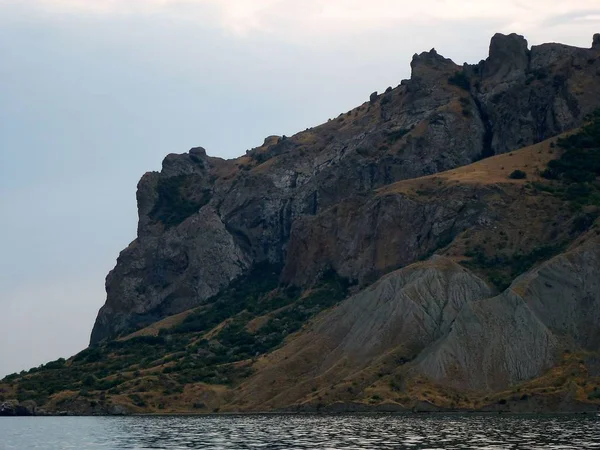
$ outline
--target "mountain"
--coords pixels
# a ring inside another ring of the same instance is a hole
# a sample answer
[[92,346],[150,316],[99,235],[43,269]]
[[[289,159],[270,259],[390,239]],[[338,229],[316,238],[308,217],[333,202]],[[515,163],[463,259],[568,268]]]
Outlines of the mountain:
[[58,360],[0,382],[0,401],[10,400],[3,409],[15,412],[19,402],[29,411],[85,413],[301,410],[408,410],[463,409],[533,411],[593,410],[600,407],[600,129],[600,35],[595,35],[591,50],[551,43],[529,48],[523,36],[496,34],[491,40],[489,57],[477,64],[459,66],[432,50],[413,57],[411,78],[333,120],[290,137],[269,136],[262,145],[231,161],[208,156],[203,147],[165,157],[161,172],[145,173],[138,185],[138,236],[121,254],[106,280],[107,299],[93,328],[90,347],[69,360]]
[[432,174],[468,164],[479,159],[525,147],[581,125],[585,116],[599,106],[599,47],[581,49],[558,44],[545,44],[528,49],[525,38],[515,35],[495,35],[491,42],[489,58],[476,65],[459,66],[432,51],[413,56],[411,79],[402,81],[400,85],[327,123],[291,137],[271,137],[239,159],[227,161],[207,156],[203,148],[192,149],[188,154],[166,156],[161,173],[146,173],[138,185],[139,237],[122,252],[106,283],[107,299],[92,332],[91,344],[122,334],[165,317],[202,304],[257,263],[266,262],[284,265],[284,279],[306,287],[326,262],[352,280],[361,280],[371,273],[380,274],[410,262],[429,251],[436,242],[414,242],[408,253],[404,248],[380,260],[358,260],[351,269],[346,255],[339,255],[344,261],[315,260],[312,267],[299,267],[294,245],[307,230],[334,206],[350,198],[373,195],[376,189],[401,180]]

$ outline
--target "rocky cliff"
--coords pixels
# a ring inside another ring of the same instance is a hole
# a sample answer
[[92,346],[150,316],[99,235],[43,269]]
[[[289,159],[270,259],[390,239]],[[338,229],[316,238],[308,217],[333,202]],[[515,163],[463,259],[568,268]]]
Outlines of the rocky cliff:
[[[208,157],[202,147],[165,158],[161,173],[146,173],[138,185],[139,237],[119,256],[116,267],[106,278],[107,301],[99,314],[90,340],[94,344],[206,302],[257,264],[266,261],[285,266],[282,279],[306,287],[325,264],[333,264],[344,276],[361,281],[417,260],[454,236],[476,217],[483,205],[463,200],[422,209],[406,200],[374,196],[377,189],[400,180],[432,174],[468,164],[482,158],[527,146],[581,125],[584,117],[600,105],[600,46],[584,49],[558,44],[546,44],[529,48],[523,36],[497,34],[492,38],[489,57],[478,64],[459,66],[433,50],[413,56],[411,78],[379,95],[372,95],[370,101],[327,123],[289,137],[271,137],[241,158],[229,161]],[[313,260],[308,268],[301,256],[309,244],[304,258]],[[371,245],[370,234],[384,244]]]
[[600,37],[595,35],[591,50],[550,43],[529,48],[522,36],[494,35],[487,60],[461,67],[432,50],[413,57],[411,78],[324,124],[289,137],[272,136],[235,161],[209,157],[202,147],[165,158],[161,172],[144,174],[138,186],[139,235],[121,255],[106,281],[107,299],[98,316],[89,348],[67,360],[58,360],[0,381],[0,397],[9,411],[90,414],[256,411],[441,410],[584,411],[600,409],[600,70]]

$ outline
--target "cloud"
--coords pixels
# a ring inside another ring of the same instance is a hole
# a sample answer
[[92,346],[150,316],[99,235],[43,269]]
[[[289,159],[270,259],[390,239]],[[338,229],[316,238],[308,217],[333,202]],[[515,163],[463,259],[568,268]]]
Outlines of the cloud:
[[596,9],[594,10],[579,10],[561,14],[551,16],[544,20],[544,25],[550,26],[565,25],[563,24],[587,23],[591,22],[600,23],[600,9]]
[[216,23],[223,29],[235,35],[243,36],[253,33],[272,33],[280,35],[300,35],[305,36],[329,34],[352,33],[388,26],[402,26],[402,24],[429,23],[442,21],[491,20],[500,21],[506,24],[507,29],[528,29],[562,23],[557,18],[580,20],[584,15],[590,20],[598,20],[598,15],[590,16],[589,12],[597,7],[597,0],[545,0],[431,0],[409,1],[387,0],[329,0],[325,2],[318,0],[200,0],[22,0],[27,3],[48,12],[73,12],[102,15],[111,14],[160,14],[198,21],[199,25]]

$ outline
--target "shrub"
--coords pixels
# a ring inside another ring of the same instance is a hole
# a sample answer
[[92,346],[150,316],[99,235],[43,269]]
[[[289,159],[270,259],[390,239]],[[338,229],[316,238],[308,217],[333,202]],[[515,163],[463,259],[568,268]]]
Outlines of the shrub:
[[517,253],[510,255],[501,254],[499,253],[488,257],[482,247],[478,246],[465,252],[465,256],[472,258],[470,261],[466,261],[465,265],[472,268],[482,269],[486,271],[490,280],[499,290],[503,290],[508,287],[512,279],[528,270],[538,262],[546,260],[559,253],[564,249],[564,245],[546,245],[534,249],[529,253]]
[[520,170],[516,169],[518,170],[514,170],[509,176],[509,178],[514,179],[524,179],[528,176],[527,175],[524,171]]
[[588,395],[588,399],[591,400],[600,400],[600,390],[597,388],[599,387],[595,387],[593,391]]
[[193,200],[183,192],[184,185],[194,180],[184,174],[172,177],[160,178],[157,185],[158,198],[154,206],[149,215],[152,219],[160,221],[168,227],[177,225],[193,214],[210,201],[211,195],[210,190],[207,189],[203,191],[201,196],[198,200]]
[[95,377],[92,375],[87,375],[82,382],[83,385],[87,387],[92,387],[95,385],[96,381]]
[[456,71],[455,74],[448,78],[448,82],[453,85],[455,85],[467,91],[469,91],[471,87],[470,81],[468,77],[464,71]]
[[585,205],[600,205],[600,185],[597,180],[600,175],[600,109],[586,118],[591,121],[582,128],[579,132],[557,140],[557,145],[565,150],[558,159],[551,160],[541,175],[546,179],[559,181],[558,187],[553,188],[554,193],[571,202],[575,208],[580,208]]
[[407,129],[402,128],[395,130],[386,132],[386,137],[387,135],[388,142],[392,143],[397,141],[410,132],[410,129]]
[[42,366],[43,369],[46,369],[50,370],[55,369],[59,369],[64,367],[66,362],[64,358],[59,358],[59,359],[48,363]]

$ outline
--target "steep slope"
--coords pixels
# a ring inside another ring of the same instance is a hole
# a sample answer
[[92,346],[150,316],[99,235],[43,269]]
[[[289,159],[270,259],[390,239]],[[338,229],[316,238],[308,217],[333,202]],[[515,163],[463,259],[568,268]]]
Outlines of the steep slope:
[[241,394],[232,400],[235,405],[251,405],[252,409],[265,410],[284,407],[307,400],[320,399],[327,393],[330,401],[341,398],[352,399],[354,390],[359,391],[356,383],[352,389],[352,380],[369,378],[367,374],[392,361],[402,364],[411,360],[430,344],[447,333],[458,313],[467,303],[480,300],[492,294],[491,290],[484,282],[457,264],[443,257],[435,256],[428,260],[388,274],[370,287],[349,298],[330,312],[322,315],[303,333],[280,350],[256,364],[257,375],[240,386]]
[[[443,241],[432,258],[392,271],[370,286],[350,285],[336,274],[335,260],[307,291],[278,283],[280,266],[258,266],[203,306],[172,316],[123,338],[93,347],[66,361],[56,361],[22,375],[8,377],[0,387],[0,398],[35,402],[46,410],[82,413],[248,411],[280,409],[311,410],[321,407],[345,410],[376,408],[391,410],[414,408],[509,408],[515,410],[566,410],[595,408],[600,396],[600,356],[597,350],[598,324],[598,207],[594,190],[576,198],[568,192],[581,192],[580,183],[561,178],[549,180],[540,176],[550,166],[557,177],[574,155],[562,148],[585,142],[591,147],[600,133],[600,118],[566,139],[552,140],[437,175],[397,182],[362,200],[367,204],[386,196],[417,211],[464,201],[466,206],[453,211],[459,216],[474,204],[482,205],[451,241]],[[380,249],[391,245],[384,230],[404,227],[401,219],[377,228],[383,237]],[[579,164],[595,172],[600,168],[592,162],[596,151],[587,151]],[[526,170],[527,179],[509,177],[519,166]],[[376,233],[356,248],[377,246]],[[358,214],[345,221],[350,227],[364,215]],[[510,288],[499,294],[507,280],[512,282]],[[548,262],[527,270],[548,258]]]
[[474,66],[465,67],[465,72],[475,85],[477,99],[488,122],[490,133],[490,149],[492,154],[499,154],[543,140],[579,125],[581,117],[598,107],[592,97],[598,94],[598,79],[600,67],[598,57],[600,46],[594,38],[592,51],[555,43],[544,44],[527,49],[527,42],[520,36],[512,34],[507,36],[497,35],[492,40],[489,59]]
[[[521,36],[494,36],[487,61],[461,69],[434,51],[414,56],[412,78],[344,116],[290,138],[272,137],[240,159],[229,161],[208,157],[202,148],[165,158],[161,173],[146,173],[138,185],[139,237],[120,255],[116,267],[107,277],[107,301],[96,321],[90,347],[77,355],[6,377],[0,384],[0,410],[60,413],[193,412],[378,408],[384,410],[446,408],[537,411],[594,410],[600,406],[600,262],[600,112],[585,114],[599,98],[600,76],[595,75],[599,36],[591,50],[549,44],[528,50]],[[555,136],[513,152],[513,147],[548,136]],[[566,73],[566,82],[557,84],[555,77]],[[534,75],[541,64],[547,76]],[[585,67],[573,63],[588,56]],[[564,134],[566,127],[582,124]]]
[[[494,35],[487,61],[461,67],[432,50],[413,57],[411,78],[379,95],[372,95],[370,101],[322,125],[288,137],[269,137],[263,145],[230,162],[208,157],[202,148],[192,149],[188,154],[167,156],[160,173],[146,173],[138,185],[139,226],[137,239],[120,255],[115,268],[106,279],[107,301],[99,314],[90,340],[94,343],[139,328],[168,316],[202,304],[262,262],[286,265],[285,278],[306,287],[315,271],[306,276],[297,260],[297,249],[288,250],[288,243],[306,240],[307,226],[325,221],[321,214],[332,215],[328,210],[343,201],[374,195],[374,190],[400,180],[436,173],[470,163],[485,156],[502,153],[534,143],[580,125],[587,114],[600,105],[600,46],[584,49],[549,43],[528,50],[526,40],[518,35]],[[409,263],[436,246],[437,230],[426,236],[406,230],[413,247],[406,255],[377,256],[358,261],[345,272],[353,279],[362,280],[369,274]],[[464,225],[460,223],[440,231],[439,238],[447,239]],[[445,214],[453,215],[452,205],[445,205],[434,212],[442,219]],[[413,217],[413,231],[424,220]],[[395,206],[378,199],[384,209]],[[412,216],[410,203],[401,205]]]
[[[468,257],[467,263],[499,288],[505,288],[516,274],[504,274],[502,265],[510,266],[515,254],[527,255],[546,246],[550,256],[577,236],[573,228],[574,213],[564,208],[569,204],[557,196],[540,194],[536,191],[547,163],[556,156],[554,139],[515,152],[489,158],[468,166],[431,176],[398,182],[377,190],[372,195],[348,199],[316,216],[299,218],[295,223],[288,248],[288,261],[283,271],[283,279],[302,286],[326,267],[330,267],[343,276],[365,283],[371,282],[389,271],[406,265],[437,251],[462,261]],[[506,261],[500,261],[495,271],[486,266],[486,255],[505,256]],[[521,179],[510,178],[510,174],[521,168],[527,178]],[[525,221],[523,217],[535,217],[534,221]]]
[[433,347],[419,364],[420,369],[430,378],[442,384],[460,388],[496,391],[515,383],[539,376],[556,362],[559,350],[574,349],[597,351],[600,335],[600,239],[594,238],[564,254],[559,255],[515,281],[511,287],[501,295],[481,302],[475,302],[462,310],[448,335]]

